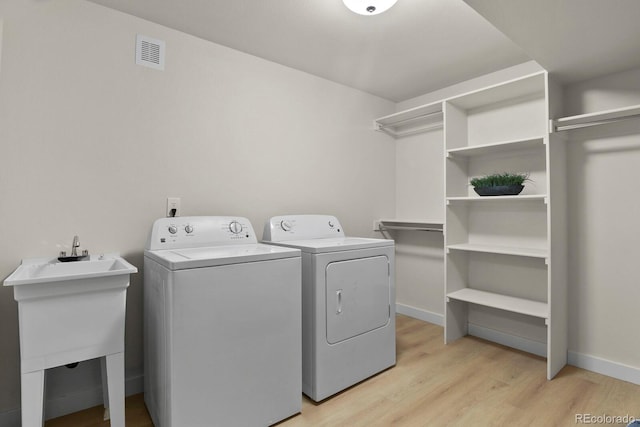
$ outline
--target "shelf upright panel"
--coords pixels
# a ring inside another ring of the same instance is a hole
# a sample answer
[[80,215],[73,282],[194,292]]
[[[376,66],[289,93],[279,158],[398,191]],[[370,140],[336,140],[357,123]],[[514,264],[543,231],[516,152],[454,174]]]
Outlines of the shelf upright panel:
[[[453,190],[466,185],[468,178],[466,170],[467,166],[465,159],[455,162],[446,155],[447,150],[453,148],[462,149],[467,147],[468,135],[466,111],[449,102],[444,102],[444,128],[445,150],[444,162],[445,170],[445,197],[461,195]],[[445,343],[450,343],[468,334],[468,306],[465,302],[455,301],[447,302],[445,297],[444,308]],[[468,254],[461,254],[455,259],[445,254],[445,294],[465,289],[468,278]],[[464,231],[462,225],[464,221],[456,217],[445,205],[445,231],[444,235],[445,247],[450,243],[462,240]]]

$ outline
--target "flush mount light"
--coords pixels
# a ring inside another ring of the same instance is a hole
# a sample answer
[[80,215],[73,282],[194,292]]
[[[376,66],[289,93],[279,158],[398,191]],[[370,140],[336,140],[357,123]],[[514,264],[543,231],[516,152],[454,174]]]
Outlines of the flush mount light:
[[343,0],[345,6],[355,13],[362,15],[374,15],[379,14],[389,9],[395,4],[397,0]]

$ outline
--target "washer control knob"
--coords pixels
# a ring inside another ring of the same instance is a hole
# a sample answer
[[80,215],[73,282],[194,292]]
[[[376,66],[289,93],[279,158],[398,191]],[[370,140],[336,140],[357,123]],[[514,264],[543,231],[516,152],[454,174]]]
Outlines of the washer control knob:
[[172,234],[176,234],[177,232],[177,227],[173,225],[170,225],[168,228],[169,233]]
[[234,234],[238,234],[242,232],[243,230],[243,226],[237,221],[231,221],[229,225],[229,230]]
[[190,225],[186,225],[185,227],[185,231],[188,235],[189,234],[193,232],[193,226]]
[[289,231],[291,230],[293,226],[292,226],[291,222],[290,222],[286,220],[282,220],[280,223],[280,227],[285,231]]

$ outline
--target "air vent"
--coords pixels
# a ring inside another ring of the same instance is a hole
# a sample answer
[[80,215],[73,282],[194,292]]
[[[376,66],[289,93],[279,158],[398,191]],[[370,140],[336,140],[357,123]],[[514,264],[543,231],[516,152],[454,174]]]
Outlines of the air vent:
[[136,64],[160,70],[164,70],[165,48],[165,42],[161,40],[153,39],[149,37],[141,35],[137,35],[136,42]]

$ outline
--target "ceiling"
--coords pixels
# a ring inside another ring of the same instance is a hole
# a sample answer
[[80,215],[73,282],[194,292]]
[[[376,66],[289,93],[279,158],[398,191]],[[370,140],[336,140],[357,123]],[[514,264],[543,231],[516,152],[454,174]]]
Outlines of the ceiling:
[[387,12],[373,16],[360,16],[348,10],[340,0],[92,0],[96,3],[241,51],[395,101],[404,100],[491,72],[527,61],[529,57],[518,47],[461,0],[400,0]]
[[614,72],[640,67],[640,1],[636,0],[464,0],[511,39],[542,66],[565,82],[574,82]]
[[89,0],[201,38],[395,101],[406,100],[469,79],[533,59],[567,83],[640,66],[640,0],[400,0],[387,12],[373,16],[360,16],[349,11],[339,0]]

